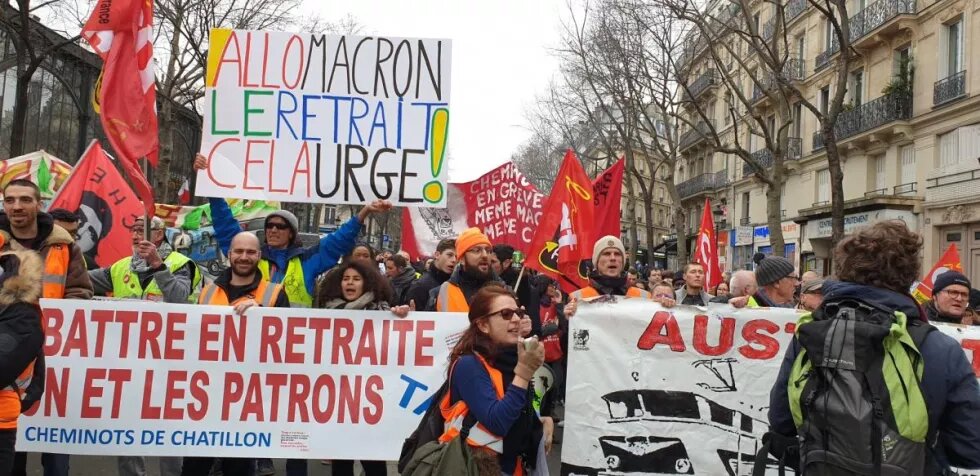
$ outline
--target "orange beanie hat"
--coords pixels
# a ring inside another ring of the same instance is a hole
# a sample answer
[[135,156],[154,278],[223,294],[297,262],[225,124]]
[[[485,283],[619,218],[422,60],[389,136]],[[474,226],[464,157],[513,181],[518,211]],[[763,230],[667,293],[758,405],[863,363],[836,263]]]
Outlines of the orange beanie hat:
[[477,245],[483,245],[492,246],[489,238],[476,227],[472,227],[463,231],[456,239],[456,251],[457,259],[462,259],[462,255],[467,251]]

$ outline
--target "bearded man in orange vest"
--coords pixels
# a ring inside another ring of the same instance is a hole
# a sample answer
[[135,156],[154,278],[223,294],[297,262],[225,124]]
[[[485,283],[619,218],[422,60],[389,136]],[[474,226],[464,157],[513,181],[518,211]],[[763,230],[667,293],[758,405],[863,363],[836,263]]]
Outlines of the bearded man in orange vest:
[[488,283],[495,282],[504,285],[503,281],[496,274],[491,267],[492,245],[488,237],[474,226],[463,231],[456,240],[456,255],[459,262],[448,280],[430,292],[429,303],[425,310],[441,312],[469,312],[469,300],[481,288]]
[[[31,250],[39,252],[43,263],[40,280],[43,298],[90,299],[93,295],[93,289],[82,252],[73,236],[56,224],[50,215],[41,211],[41,194],[37,185],[27,179],[15,179],[6,184],[3,189],[4,200],[3,205],[5,214],[0,214],[0,236],[4,241],[1,250]],[[34,366],[34,374],[23,398],[25,410],[39,401],[44,390],[45,369],[43,353],[39,351]],[[69,476],[69,455],[44,453],[41,458],[45,476]],[[24,474],[26,470],[26,453],[18,453],[13,474]]]

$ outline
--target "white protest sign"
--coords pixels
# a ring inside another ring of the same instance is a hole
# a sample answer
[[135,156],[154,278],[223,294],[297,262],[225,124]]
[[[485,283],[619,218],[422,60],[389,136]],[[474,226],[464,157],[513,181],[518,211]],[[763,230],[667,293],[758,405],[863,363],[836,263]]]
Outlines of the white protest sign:
[[451,41],[445,40],[216,29],[211,31],[205,94],[204,128],[201,153],[209,159],[208,169],[198,172],[196,195],[316,203],[365,203],[381,198],[402,206],[444,207],[448,193],[446,155],[450,110]]
[[93,455],[158,455],[396,460],[403,440],[414,430],[432,395],[444,381],[449,350],[469,323],[463,314],[413,313],[403,320],[387,312],[297,309],[252,308],[245,316],[233,315],[230,307],[159,304],[137,301],[41,300],[46,331],[46,388],[39,406],[18,422],[18,450]]
[[[769,394],[800,315],[788,309],[734,309],[724,304],[705,309],[683,306],[667,310],[649,301],[620,299],[614,303],[603,302],[583,303],[570,323],[566,421],[562,453],[563,475],[629,474],[663,474],[750,475],[768,425]],[[980,329],[939,324],[939,330],[958,339],[977,370],[978,361],[973,354],[980,352]],[[776,460],[768,460],[766,474],[778,474]]]

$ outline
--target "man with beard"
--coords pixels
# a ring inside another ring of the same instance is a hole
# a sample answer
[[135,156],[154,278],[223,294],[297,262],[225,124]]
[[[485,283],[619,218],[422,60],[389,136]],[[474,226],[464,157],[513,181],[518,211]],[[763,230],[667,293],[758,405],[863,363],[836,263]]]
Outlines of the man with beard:
[[418,309],[426,306],[429,300],[430,292],[449,279],[457,262],[457,257],[455,248],[456,244],[455,239],[443,239],[437,245],[435,254],[422,277],[413,284],[409,291],[409,305],[414,304]]
[[386,275],[393,290],[392,302],[388,303],[392,306],[409,305],[409,291],[412,285],[416,281],[415,270],[410,264],[401,254],[394,254],[387,258],[385,262],[386,268]]
[[[262,258],[262,253],[258,237],[250,232],[239,232],[231,241],[228,257],[230,266],[211,284],[204,287],[199,300],[200,304],[233,306],[235,314],[242,315],[250,308],[255,306],[268,307],[290,307],[290,302],[282,285],[271,283],[265,279],[259,269],[259,263]],[[185,457],[181,476],[208,476],[216,458],[208,457]],[[222,470],[224,474],[235,475],[252,475],[253,459],[243,458],[221,458]]]
[[[170,303],[196,303],[202,275],[196,265],[190,258],[171,250],[165,239],[165,224],[161,218],[153,217],[150,221],[150,240],[145,239],[145,218],[136,218],[131,230],[134,255],[119,260],[110,267],[88,271],[96,295],[110,295],[117,298],[127,298]],[[119,456],[117,462],[120,476],[142,476],[146,474],[145,458],[140,456]],[[160,457],[160,473],[164,476],[176,476],[180,474],[181,457]]]
[[[42,279],[42,298],[88,299],[92,297],[92,286],[81,251],[71,235],[53,222],[51,216],[40,210],[40,191],[37,185],[27,179],[14,179],[3,188],[5,214],[0,214],[0,235],[3,239],[3,251],[29,249],[39,252],[43,260]],[[32,380],[22,399],[22,404],[25,409],[31,408],[42,396],[45,378],[44,352],[38,354]],[[43,453],[41,459],[46,475],[65,476],[69,475],[69,456],[64,454]],[[16,453],[14,474],[26,474],[26,453]]]
[[103,295],[111,295],[117,298],[130,298],[171,303],[196,303],[201,281],[201,274],[195,263],[188,257],[172,249],[166,241],[165,224],[159,217],[153,217],[150,221],[150,240],[144,240],[145,219],[140,217],[134,223],[131,229],[134,255],[119,260],[110,267],[88,272],[96,294]]
[[488,237],[477,228],[473,227],[463,231],[456,240],[456,255],[461,262],[455,269],[449,279],[430,292],[429,304],[426,309],[439,312],[468,312],[470,299],[478,290],[489,282],[502,282],[491,267],[492,245]]

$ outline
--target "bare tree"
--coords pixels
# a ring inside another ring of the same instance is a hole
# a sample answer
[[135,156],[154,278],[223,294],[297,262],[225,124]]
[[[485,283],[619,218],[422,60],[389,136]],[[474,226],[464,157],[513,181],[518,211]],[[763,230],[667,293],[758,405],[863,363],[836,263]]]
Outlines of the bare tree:
[[[564,110],[575,110],[576,123],[583,125],[578,131],[589,130],[582,155],[591,160],[623,156],[627,173],[626,187],[629,197],[640,196],[646,218],[645,222],[646,248],[652,251],[656,245],[654,194],[657,177],[663,177],[669,195],[675,199],[672,205],[674,227],[678,238],[678,260],[685,261],[687,257],[685,231],[686,214],[680,204],[673,181],[677,144],[671,121],[674,107],[672,97],[674,93],[669,76],[662,74],[662,64],[670,57],[670,52],[654,41],[648,28],[638,22],[635,13],[613,1],[584,2],[583,9],[569,3],[570,20],[566,22],[563,41],[558,53],[562,61],[563,94],[551,96],[559,98]],[[629,202],[625,217],[630,223],[631,252],[635,253],[639,245],[635,204]]]
[[[824,141],[831,179],[833,228],[833,240],[843,236],[843,197],[842,174],[834,127],[842,110],[847,87],[848,66],[856,54],[851,47],[849,22],[845,0],[771,0],[764,3],[772,6],[774,14],[766,24],[761,24],[749,0],[714,1],[707,6],[692,0],[624,0],[630,3],[643,5],[636,12],[665,12],[684,23],[687,47],[678,53],[672,69],[685,96],[683,104],[688,113],[678,116],[692,131],[711,142],[715,151],[737,156],[750,167],[755,178],[766,186],[768,226],[774,254],[783,254],[784,242],[781,227],[781,194],[787,175],[786,161],[802,155],[802,138],[791,138],[788,133],[796,120],[792,108],[798,103],[817,118]],[[805,73],[804,59],[793,56],[787,25],[809,7],[814,8],[830,22],[836,45],[847,45],[836,55],[833,94],[825,108],[808,99],[801,89]],[[732,99],[727,106],[734,128],[730,136],[721,134],[702,104],[695,99],[705,79],[691,74],[692,58],[703,54],[710,67],[711,80],[720,82]],[[752,136],[761,137],[764,148],[756,155],[741,138]],[[666,35],[673,39],[677,32]]]
[[[54,36],[45,35],[33,17],[38,11],[56,4],[61,0],[52,0],[37,2],[30,0],[14,0],[12,5],[5,1],[0,7],[0,29],[4,29],[14,48],[13,60],[16,73],[16,82],[9,148],[11,156],[23,155],[27,128],[27,116],[29,104],[29,90],[34,73],[50,58],[61,49],[78,41],[78,34],[66,39]],[[7,61],[1,61],[0,72],[12,66]],[[65,81],[57,71],[50,72]]]

